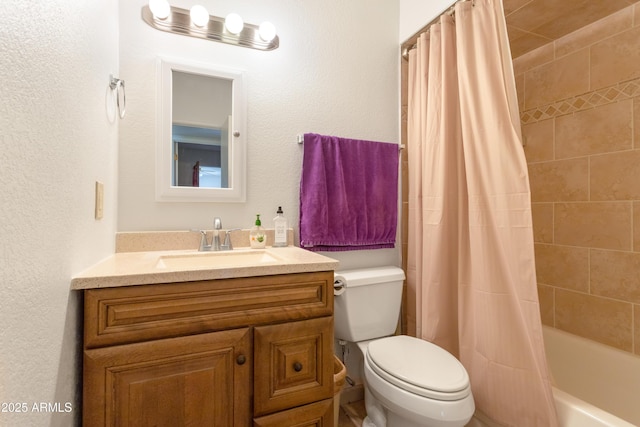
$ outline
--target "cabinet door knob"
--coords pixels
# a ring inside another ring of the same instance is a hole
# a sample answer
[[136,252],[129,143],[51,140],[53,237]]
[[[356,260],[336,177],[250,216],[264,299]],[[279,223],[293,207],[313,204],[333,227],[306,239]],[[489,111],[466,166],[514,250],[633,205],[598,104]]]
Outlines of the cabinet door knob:
[[295,362],[293,366],[293,367],[296,372],[300,372],[302,369],[303,368],[301,363],[297,362]]
[[246,357],[243,355],[239,355],[236,360],[237,364],[239,365],[243,365],[246,361]]

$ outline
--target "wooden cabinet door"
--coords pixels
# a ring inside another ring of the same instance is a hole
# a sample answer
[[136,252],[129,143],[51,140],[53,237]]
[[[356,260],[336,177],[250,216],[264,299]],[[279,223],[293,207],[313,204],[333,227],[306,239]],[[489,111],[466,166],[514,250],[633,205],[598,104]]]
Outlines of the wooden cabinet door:
[[325,317],[308,320],[256,327],[254,333],[254,415],[259,416],[325,399],[333,396],[333,317]]
[[88,427],[94,426],[145,427],[213,426],[220,427],[251,426],[252,370],[252,334],[249,328],[232,330],[89,350],[84,351],[84,367],[83,426]]
[[333,399],[326,400],[280,412],[273,414],[254,419],[254,427],[332,427],[334,422]]

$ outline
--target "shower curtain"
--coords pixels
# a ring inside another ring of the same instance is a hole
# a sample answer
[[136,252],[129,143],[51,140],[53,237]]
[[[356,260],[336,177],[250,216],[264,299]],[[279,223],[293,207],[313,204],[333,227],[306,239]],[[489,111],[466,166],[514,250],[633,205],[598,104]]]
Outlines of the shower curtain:
[[507,426],[556,426],[557,422],[544,351],[536,283],[528,174],[522,147],[515,84],[501,0],[476,0],[456,3],[453,17],[446,13],[419,38],[417,45],[409,54],[408,155],[409,165],[408,316],[409,333],[438,344],[460,358],[469,374],[476,407],[494,421]]

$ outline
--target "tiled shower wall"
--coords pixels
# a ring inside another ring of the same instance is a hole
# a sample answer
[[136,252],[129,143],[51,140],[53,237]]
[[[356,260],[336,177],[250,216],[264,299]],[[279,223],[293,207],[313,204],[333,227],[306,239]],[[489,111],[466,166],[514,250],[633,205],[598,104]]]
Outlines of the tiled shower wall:
[[640,1],[622,11],[518,58],[514,62],[525,149],[531,183],[537,277],[543,323],[636,354],[640,354]]
[[[640,355],[640,2],[628,8],[515,60],[514,65],[532,192],[537,273],[543,323]],[[406,272],[408,195],[406,150],[402,152],[403,191],[402,196],[403,266]],[[407,145],[407,61],[402,61],[401,115],[402,143]],[[407,331],[406,314],[402,318],[403,330]]]

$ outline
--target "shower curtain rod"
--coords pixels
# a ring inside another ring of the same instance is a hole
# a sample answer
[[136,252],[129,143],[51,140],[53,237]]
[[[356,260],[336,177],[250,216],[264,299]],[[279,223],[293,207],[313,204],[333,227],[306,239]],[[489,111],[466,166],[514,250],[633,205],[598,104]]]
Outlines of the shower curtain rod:
[[415,40],[412,42],[404,42],[409,46],[403,46],[402,51],[402,58],[407,61],[409,56],[409,51],[413,49],[417,46],[417,39],[421,34],[429,31],[430,27],[434,24],[438,22],[443,15],[455,16],[455,8],[456,4],[462,2],[471,1],[473,6],[475,6],[475,0],[458,0],[438,15],[431,21],[420,29],[415,35],[410,38],[410,40]]

